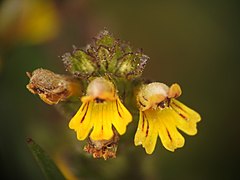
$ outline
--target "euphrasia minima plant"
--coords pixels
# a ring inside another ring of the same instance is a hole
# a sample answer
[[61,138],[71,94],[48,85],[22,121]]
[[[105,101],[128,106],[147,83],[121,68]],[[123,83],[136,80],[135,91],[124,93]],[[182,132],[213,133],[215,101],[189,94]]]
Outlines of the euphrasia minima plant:
[[[87,140],[87,144],[84,148],[85,151],[93,155],[94,158],[102,158],[106,159],[116,157],[117,146],[121,136],[125,134],[128,124],[134,122],[138,122],[134,139],[135,146],[142,145],[147,154],[152,154],[155,148],[158,137],[159,137],[163,145],[167,150],[171,151],[184,146],[184,138],[178,130],[180,130],[189,135],[194,135],[198,132],[196,126],[201,118],[199,114],[177,100],[182,92],[179,84],[173,84],[169,86],[159,82],[148,83],[141,78],[142,73],[149,57],[143,54],[142,50],[134,51],[131,46],[127,43],[114,38],[107,30],[103,30],[94,38],[92,43],[82,50],[75,47],[72,53],[66,53],[61,57],[67,71],[72,75],[60,75],[44,69],[36,69],[31,73],[27,73],[30,81],[27,87],[32,94],[38,94],[41,99],[48,104],[52,105],[77,101],[81,104],[80,108],[71,117],[69,124],[69,128],[75,131],[77,139],[80,141]],[[128,141],[133,141],[131,137]]]

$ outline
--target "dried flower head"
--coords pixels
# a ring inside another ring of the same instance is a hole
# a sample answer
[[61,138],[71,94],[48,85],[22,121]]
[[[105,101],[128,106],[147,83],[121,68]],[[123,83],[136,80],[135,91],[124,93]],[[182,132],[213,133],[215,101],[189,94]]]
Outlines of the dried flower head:
[[88,139],[88,143],[84,148],[85,151],[90,154],[95,158],[103,158],[106,160],[110,158],[116,158],[116,153],[118,145],[119,137],[119,135],[115,129],[116,128],[113,128],[113,132],[114,134],[112,138],[108,140],[94,140],[89,137]]
[[28,77],[30,78],[30,83],[26,86],[28,90],[34,94],[38,94],[41,99],[46,103],[52,105],[52,104],[56,104],[60,101],[63,101],[72,96],[80,96],[82,93],[81,88],[81,84],[78,80],[68,76],[56,74],[48,70],[39,68],[41,69],[37,69],[31,73],[27,72]]

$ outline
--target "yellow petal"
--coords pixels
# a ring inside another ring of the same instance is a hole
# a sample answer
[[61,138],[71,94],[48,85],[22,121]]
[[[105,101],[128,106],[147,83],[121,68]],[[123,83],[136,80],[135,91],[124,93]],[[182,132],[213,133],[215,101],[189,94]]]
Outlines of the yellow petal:
[[128,124],[128,123],[132,121],[132,117],[128,110],[125,108],[119,99],[115,100],[117,101],[112,101],[113,103],[112,108],[113,114],[112,123],[120,135],[124,134],[126,131],[126,127]]
[[87,112],[89,107],[89,103],[83,103],[75,115],[70,121],[69,124],[69,128],[72,129],[77,130],[79,125],[82,120],[83,116],[85,116]]
[[119,99],[115,99],[114,101],[107,100],[101,103],[97,103],[92,100],[90,96],[86,96],[82,98],[83,103],[79,110],[69,123],[69,127],[77,132],[77,138],[80,140],[84,140],[88,136],[90,131],[92,130],[90,136],[92,140],[110,140],[113,136],[113,131],[112,126],[113,124],[120,135],[125,134],[127,124],[132,120],[132,117],[128,110],[125,108]]
[[98,140],[102,138],[102,118],[103,120],[102,115],[103,110],[102,107],[102,103],[92,103],[94,104],[93,107],[91,120],[93,121],[93,130],[90,135],[91,139],[96,140]]
[[107,140],[113,137],[112,122],[113,113],[112,110],[112,102],[108,102],[106,106],[104,106],[103,111],[103,119],[104,117],[103,122],[103,139],[107,139]]
[[182,93],[180,86],[176,83],[172,85],[171,85],[170,89],[169,87],[168,96],[170,98],[174,98],[179,97]]
[[149,110],[151,111],[146,111],[146,115],[148,123],[148,127],[147,128],[145,141],[143,142],[143,146],[145,149],[147,154],[152,154],[155,148],[157,140],[158,135],[158,131],[157,116],[156,110]]
[[142,111],[140,111],[140,115],[139,120],[137,131],[134,138],[134,142],[136,146],[143,144],[145,142],[146,136],[147,126],[148,126],[147,124],[148,122],[145,116]]
[[[184,132],[189,135],[195,135],[197,132],[196,124],[201,120],[201,118],[199,114],[186,106],[178,101],[174,99],[172,99],[170,105],[171,108],[168,109],[169,112],[174,120],[177,127]],[[170,113],[170,110],[171,111],[173,112]]]
[[113,134],[111,121],[109,121],[109,118],[111,118],[111,111],[107,111],[109,110],[109,106],[111,106],[111,102],[106,102],[102,103],[95,103],[94,112],[92,113],[96,113],[96,114],[98,118],[94,119],[94,128],[90,136],[92,140],[108,140],[112,138]]
[[196,112],[188,107],[177,100],[173,98],[172,100],[171,98],[170,106],[177,112],[178,112],[179,115],[183,116],[183,118],[187,119],[185,120],[199,122],[201,119],[200,115]]
[[168,109],[164,109],[166,110],[159,111],[158,119],[160,126],[159,131],[159,135],[162,142],[165,148],[171,151],[173,151],[177,148],[183,147],[185,141],[183,137],[178,131],[175,124],[175,120],[172,118],[171,113],[173,112],[169,111],[165,111]]
[[83,96],[81,99],[81,100],[83,103],[91,101],[95,100],[94,99],[92,96]]
[[87,137],[89,133],[92,128],[93,124],[92,118],[93,118],[94,113],[92,113],[93,109],[93,102],[89,102],[89,107],[88,105],[87,111],[83,116],[79,116],[82,117],[78,119],[80,119],[80,122],[76,130],[77,132],[77,137],[79,140],[83,140]]
[[173,152],[175,149],[176,148],[172,142],[170,136],[169,138],[169,133],[165,125],[161,120],[159,123],[159,132],[158,130],[159,136],[164,147],[168,150]]
[[122,103],[118,97],[117,100],[118,110],[121,115],[122,118],[126,125],[130,123],[132,120],[132,115],[130,113]]
[[[184,132],[189,135],[195,135],[197,132],[197,123],[194,121],[188,121],[175,112],[172,112],[171,115],[174,120],[177,127],[178,128]],[[169,110],[172,111],[174,110]]]

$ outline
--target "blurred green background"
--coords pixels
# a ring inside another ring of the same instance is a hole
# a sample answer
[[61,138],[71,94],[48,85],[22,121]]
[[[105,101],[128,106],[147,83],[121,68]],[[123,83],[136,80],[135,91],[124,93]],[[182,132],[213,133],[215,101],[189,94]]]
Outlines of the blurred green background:
[[[51,157],[68,173],[69,169],[79,179],[181,179],[237,179],[239,172],[239,153],[240,121],[238,113],[239,103],[239,96],[238,92],[240,80],[239,70],[240,66],[239,58],[240,48],[239,38],[240,26],[240,14],[238,1],[225,0],[221,1],[209,0],[196,1],[186,0],[181,1],[153,0],[148,1],[134,0],[130,1],[96,0],[1,0],[0,5],[0,134],[0,148],[1,176],[7,179],[44,179],[42,174],[26,145],[26,138],[31,137],[46,150]],[[28,82],[25,72],[41,67],[46,68],[58,73],[66,73],[59,57],[67,51],[72,51],[72,44],[81,47],[85,46],[103,27],[107,27],[118,38],[129,41],[134,47],[143,49],[150,59],[144,72],[144,76],[170,85],[176,81],[181,85],[183,92],[180,100],[199,112],[203,119],[198,125],[199,133],[193,137],[186,136],[186,145],[172,154],[163,148],[159,140],[154,153],[150,156],[145,153],[144,148],[133,146],[133,134],[137,126],[136,121],[129,125],[129,132],[121,138],[117,159],[107,161],[92,159],[81,150],[84,144],[77,141],[74,132],[68,128],[69,118],[64,117],[54,107],[44,104],[38,97],[31,94],[25,87]]]

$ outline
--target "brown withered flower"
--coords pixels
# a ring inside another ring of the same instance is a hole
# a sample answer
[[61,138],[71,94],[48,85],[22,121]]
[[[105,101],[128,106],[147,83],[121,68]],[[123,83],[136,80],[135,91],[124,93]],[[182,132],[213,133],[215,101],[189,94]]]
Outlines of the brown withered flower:
[[112,138],[108,140],[95,140],[91,139],[91,137],[88,138],[88,144],[84,147],[84,151],[85,151],[90,154],[95,158],[104,158],[104,160],[106,160],[110,158],[116,158],[116,153],[118,145],[119,137],[119,135],[115,129],[114,127],[113,130],[114,134]]
[[30,83],[26,86],[28,90],[34,94],[38,94],[41,99],[46,103],[50,105],[56,104],[61,101],[63,101],[67,99],[72,96],[79,96],[82,94],[81,89],[81,84],[79,81],[68,76],[56,74],[48,70],[40,68],[35,70],[31,73],[27,71],[27,75],[30,79]]

